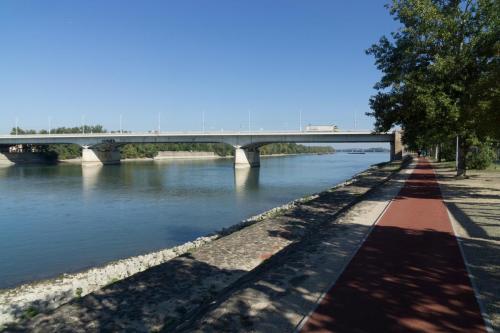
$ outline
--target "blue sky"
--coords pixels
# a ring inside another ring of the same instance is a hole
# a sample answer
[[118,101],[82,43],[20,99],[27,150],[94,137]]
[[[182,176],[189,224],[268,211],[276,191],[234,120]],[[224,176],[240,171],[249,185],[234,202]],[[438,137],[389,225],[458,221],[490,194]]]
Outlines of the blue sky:
[[363,52],[374,42],[397,27],[384,6],[387,1],[370,0],[360,1],[313,0],[289,1],[208,1],[204,0],[160,1],[30,1],[2,0],[0,7],[0,133],[7,133],[18,118],[20,128],[47,129],[49,116],[53,126],[79,126],[83,115],[86,123],[102,124],[109,130],[119,129],[119,116],[123,114],[123,128],[136,131],[156,129],[160,112],[162,130],[200,130],[204,111],[206,130],[230,130],[247,129],[249,111],[252,129],[277,130],[298,129],[300,110],[304,124],[336,124],[345,129],[353,128],[356,113],[359,129],[371,129],[374,121],[363,113],[369,110],[367,98],[374,93],[373,86],[380,76],[373,63],[373,58]]

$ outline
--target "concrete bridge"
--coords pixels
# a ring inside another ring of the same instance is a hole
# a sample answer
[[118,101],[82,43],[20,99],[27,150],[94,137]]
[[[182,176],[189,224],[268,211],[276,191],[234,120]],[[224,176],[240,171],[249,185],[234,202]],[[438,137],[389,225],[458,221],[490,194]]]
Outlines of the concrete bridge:
[[91,134],[45,134],[23,135],[0,135],[0,147],[6,147],[21,144],[35,144],[39,145],[52,144],[75,144],[82,147],[82,163],[98,163],[103,164],[120,163],[120,153],[117,148],[123,145],[131,143],[141,144],[150,143],[224,143],[233,146],[235,150],[234,164],[236,168],[245,167],[256,167],[260,165],[260,158],[259,147],[272,143],[356,143],[389,142],[391,146],[391,160],[401,159],[403,153],[400,132],[386,133],[374,133],[366,131],[308,132],[289,131],[285,132],[204,132],[168,133],[164,132],[158,133],[113,133]]

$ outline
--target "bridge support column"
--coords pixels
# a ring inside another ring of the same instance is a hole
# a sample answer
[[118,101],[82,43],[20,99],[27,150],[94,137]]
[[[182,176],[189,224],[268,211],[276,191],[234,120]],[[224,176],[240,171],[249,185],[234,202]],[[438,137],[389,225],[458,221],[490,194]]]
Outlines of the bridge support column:
[[103,151],[86,147],[82,147],[82,164],[89,165],[95,164],[99,165],[106,164],[119,164],[121,156],[118,149],[114,148],[107,150],[103,150]]
[[403,156],[403,151],[402,136],[400,131],[394,131],[393,134],[393,141],[391,141],[390,146],[390,155],[391,161],[393,161],[402,160]]
[[236,147],[234,157],[234,168],[239,168],[260,167],[260,153],[258,148],[242,148]]

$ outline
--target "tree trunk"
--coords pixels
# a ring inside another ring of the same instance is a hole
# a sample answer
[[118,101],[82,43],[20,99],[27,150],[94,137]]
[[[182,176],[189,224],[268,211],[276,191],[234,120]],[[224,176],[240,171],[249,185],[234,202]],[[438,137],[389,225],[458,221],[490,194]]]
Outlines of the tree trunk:
[[438,162],[440,163],[442,160],[442,144],[439,144],[438,147],[439,147],[438,150]]
[[468,145],[466,141],[463,137],[457,137],[458,142],[457,145],[457,170],[456,176],[459,177],[465,177],[466,175],[466,155],[468,151]]

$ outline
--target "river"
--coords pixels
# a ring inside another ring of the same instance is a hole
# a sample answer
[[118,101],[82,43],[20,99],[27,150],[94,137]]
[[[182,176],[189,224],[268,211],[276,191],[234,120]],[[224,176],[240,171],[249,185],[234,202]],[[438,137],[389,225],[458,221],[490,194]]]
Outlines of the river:
[[362,155],[339,153],[330,155],[303,155],[261,158],[261,168],[233,170],[231,159],[128,162],[119,165],[84,167],[77,165],[19,165],[0,168],[0,288],[9,288],[25,282],[56,276],[65,272],[73,272],[115,260],[174,246],[239,222],[244,219],[297,198],[324,190],[365,169],[372,164],[388,160],[389,153],[369,153]]

